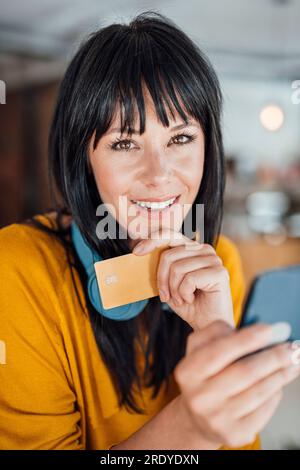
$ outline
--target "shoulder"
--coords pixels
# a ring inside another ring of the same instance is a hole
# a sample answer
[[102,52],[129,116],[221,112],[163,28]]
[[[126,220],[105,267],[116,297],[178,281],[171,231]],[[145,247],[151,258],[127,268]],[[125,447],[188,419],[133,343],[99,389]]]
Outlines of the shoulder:
[[241,281],[239,282],[244,282],[242,263],[241,257],[238,249],[235,243],[231,239],[221,233],[216,245],[215,250],[217,254],[221,259],[224,265],[229,272],[230,276],[234,278],[236,282]]
[[240,262],[240,257],[238,249],[235,243],[229,238],[223,234],[220,234],[215,248],[216,252],[221,259],[222,259],[223,263],[230,266]]
[[[58,238],[50,233],[44,232],[37,227],[24,223],[15,223],[0,229],[0,283],[1,321],[5,320],[13,328],[16,323],[21,324],[26,328],[33,328],[37,323],[46,322],[56,328],[59,324],[60,300],[60,292],[63,287],[65,272],[68,264],[68,260],[65,248]],[[37,216],[39,221],[43,221],[47,218],[42,214]]]
[[[60,241],[56,236],[44,231],[33,225],[25,223],[14,223],[0,229],[0,256],[2,269],[6,269],[9,271],[26,271],[26,276],[34,275],[38,270],[38,274],[42,276],[57,273],[59,275],[65,270],[67,262],[67,258],[63,244]],[[45,226],[51,228],[51,220],[44,214],[39,214],[34,217]]]

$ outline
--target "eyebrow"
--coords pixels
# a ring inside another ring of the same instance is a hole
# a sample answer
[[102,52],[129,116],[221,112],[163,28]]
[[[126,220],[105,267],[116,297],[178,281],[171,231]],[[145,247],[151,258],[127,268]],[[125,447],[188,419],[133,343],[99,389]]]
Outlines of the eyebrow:
[[[180,130],[185,128],[191,126],[199,127],[199,125],[196,121],[192,120],[188,120],[187,123],[180,124],[173,127],[168,130],[171,131]],[[116,128],[112,128],[107,134],[108,135],[115,132],[121,133],[121,130],[122,129],[114,127]],[[139,134],[139,131],[132,129],[132,134]]]

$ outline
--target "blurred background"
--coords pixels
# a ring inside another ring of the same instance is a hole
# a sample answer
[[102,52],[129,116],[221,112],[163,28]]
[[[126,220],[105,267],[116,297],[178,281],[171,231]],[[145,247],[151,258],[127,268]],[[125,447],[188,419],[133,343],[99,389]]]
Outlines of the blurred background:
[[[256,274],[266,269],[300,263],[300,0],[194,0],[152,1],[130,0],[104,2],[97,0],[25,0],[0,0],[0,226],[17,222],[28,216],[45,210],[51,206],[47,176],[47,137],[59,83],[68,63],[82,40],[89,32],[113,22],[127,21],[143,10],[154,9],[170,17],[207,53],[219,76],[224,97],[223,127],[227,169],[227,177],[224,218],[222,231],[235,241],[241,253],[247,288]],[[299,380],[287,387],[285,396],[277,412],[262,434],[263,447],[269,449],[300,447],[300,385]]]

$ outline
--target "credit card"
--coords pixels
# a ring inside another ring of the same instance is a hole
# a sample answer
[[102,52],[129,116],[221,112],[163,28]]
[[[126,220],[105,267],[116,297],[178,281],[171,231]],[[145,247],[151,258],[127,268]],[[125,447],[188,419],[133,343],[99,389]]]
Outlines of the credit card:
[[158,247],[149,253],[144,255],[136,255],[132,253],[96,262],[94,266],[103,307],[107,309],[150,298],[159,295],[157,285],[157,272],[160,255],[165,250],[169,248],[167,245],[162,247]]

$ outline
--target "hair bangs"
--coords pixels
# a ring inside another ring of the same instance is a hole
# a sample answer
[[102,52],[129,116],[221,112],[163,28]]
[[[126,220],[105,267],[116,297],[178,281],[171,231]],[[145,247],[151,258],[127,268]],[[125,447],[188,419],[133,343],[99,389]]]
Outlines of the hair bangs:
[[[193,117],[204,127],[207,110],[200,94],[196,91],[200,88],[191,65],[187,63],[183,55],[179,58],[178,53],[172,53],[172,47],[163,47],[147,32],[142,32],[139,36],[133,35],[120,54],[120,49],[122,42],[117,41],[115,45],[119,59],[117,69],[114,74],[109,72],[110,82],[110,96],[106,97],[107,112],[103,113],[103,102],[105,98],[101,99],[101,107],[97,122],[94,149],[103,134],[110,126],[112,121],[118,117],[121,136],[122,134],[131,135],[133,130],[137,130],[138,115],[139,117],[139,135],[144,134],[146,126],[145,97],[146,87],[152,99],[158,120],[167,128],[170,124],[170,119],[181,118],[187,125],[189,117]],[[193,84],[191,81],[191,77],[196,78]],[[111,67],[117,64],[113,61]]]

